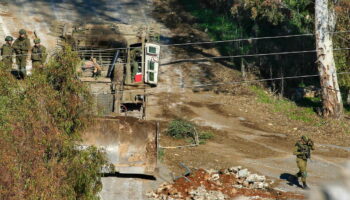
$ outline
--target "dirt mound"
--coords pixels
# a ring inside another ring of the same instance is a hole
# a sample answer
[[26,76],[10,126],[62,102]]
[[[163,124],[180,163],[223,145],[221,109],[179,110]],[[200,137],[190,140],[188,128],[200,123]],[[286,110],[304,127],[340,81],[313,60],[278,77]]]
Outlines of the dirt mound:
[[148,193],[149,199],[157,200],[158,199],[210,199],[225,200],[243,196],[245,197],[257,199],[304,199],[305,197],[299,194],[287,192],[280,192],[269,187],[271,181],[267,181],[265,176],[261,176],[256,174],[252,174],[246,169],[242,169],[239,165],[238,167],[234,167],[224,170],[218,170],[220,171],[199,169],[193,172],[188,176],[179,178],[170,184],[162,184],[156,191]]

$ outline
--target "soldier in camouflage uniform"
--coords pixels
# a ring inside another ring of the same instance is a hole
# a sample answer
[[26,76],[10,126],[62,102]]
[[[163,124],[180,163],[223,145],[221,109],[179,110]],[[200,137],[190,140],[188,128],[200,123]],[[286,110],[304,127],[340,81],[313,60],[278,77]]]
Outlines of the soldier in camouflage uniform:
[[11,70],[13,62],[12,58],[14,53],[14,48],[13,50],[12,44],[13,38],[11,36],[7,36],[5,39],[6,43],[2,46],[1,51],[2,60],[3,64]]
[[22,75],[22,77],[25,77],[26,75],[26,62],[29,50],[30,50],[31,46],[30,41],[27,36],[26,31],[23,29],[22,28],[19,32],[19,38],[14,42],[13,47],[15,51],[16,55],[16,62],[19,68],[19,70]]
[[32,52],[31,57],[33,69],[35,70],[43,68],[43,66],[45,62],[47,57],[46,48],[42,45],[39,43],[41,42],[39,38],[35,38],[37,39],[34,39],[34,44],[35,44],[33,48],[32,47]]
[[306,183],[307,171],[307,160],[311,158],[311,150],[314,150],[314,145],[313,141],[306,136],[302,136],[300,140],[295,144],[294,152],[292,153],[297,156],[296,160],[299,171],[296,175],[297,178],[301,177],[302,182],[303,184],[303,188],[305,189],[309,189],[309,188]]

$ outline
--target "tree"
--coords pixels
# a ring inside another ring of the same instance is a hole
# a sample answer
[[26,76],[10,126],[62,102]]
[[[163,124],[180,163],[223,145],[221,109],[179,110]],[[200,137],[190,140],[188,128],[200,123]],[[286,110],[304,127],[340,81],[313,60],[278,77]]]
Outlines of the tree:
[[334,10],[334,6],[337,0],[332,0],[331,4],[328,0],[315,0],[315,22],[316,42],[317,58],[318,68],[320,76],[320,82],[322,94],[323,112],[323,117],[332,117],[337,118],[341,117],[343,109],[341,95],[338,83],[337,74],[334,58],[333,51],[333,42],[332,35],[335,29],[336,19],[335,11]]

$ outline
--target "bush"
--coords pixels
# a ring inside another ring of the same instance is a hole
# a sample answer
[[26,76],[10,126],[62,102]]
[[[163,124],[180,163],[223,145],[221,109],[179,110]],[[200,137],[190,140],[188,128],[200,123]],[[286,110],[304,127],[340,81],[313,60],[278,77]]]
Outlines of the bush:
[[215,135],[211,132],[207,131],[202,131],[204,132],[200,132],[199,135],[199,143],[201,144],[205,144],[207,141],[208,140],[212,139],[214,136]]
[[211,132],[207,131],[204,131],[199,134],[199,139],[202,140],[208,140],[213,138],[214,136],[215,135]]
[[20,200],[25,199],[98,199],[98,193],[101,189],[100,171],[106,162],[104,153],[92,147],[78,152],[76,145],[81,139],[79,134],[84,128],[89,116],[89,93],[81,82],[75,77],[74,60],[78,59],[76,54],[67,49],[50,61],[49,65],[41,72],[35,72],[31,77],[18,81],[0,64],[0,163],[0,199]]
[[189,137],[193,138],[195,134],[195,127],[192,123],[182,119],[177,119],[172,121],[171,121],[168,127],[167,134],[177,139],[185,138],[189,138]]

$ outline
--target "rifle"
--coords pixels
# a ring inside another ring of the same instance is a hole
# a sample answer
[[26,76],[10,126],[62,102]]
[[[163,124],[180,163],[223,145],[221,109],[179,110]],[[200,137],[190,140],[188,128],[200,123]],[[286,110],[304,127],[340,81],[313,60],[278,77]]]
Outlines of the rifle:
[[[311,151],[310,149],[312,148],[305,148],[305,146],[300,144],[299,142],[298,144],[298,148],[299,146],[300,151],[304,156],[305,154],[306,159],[310,159],[311,162]],[[307,146],[311,146],[311,143],[310,145],[308,141]]]

